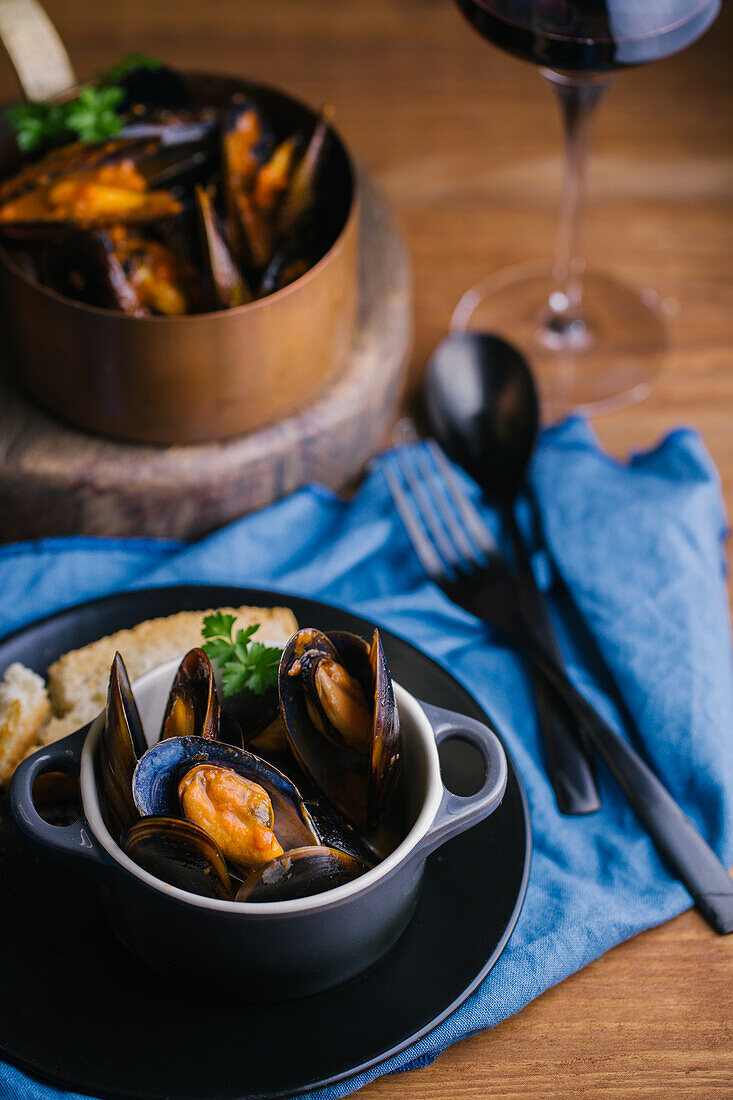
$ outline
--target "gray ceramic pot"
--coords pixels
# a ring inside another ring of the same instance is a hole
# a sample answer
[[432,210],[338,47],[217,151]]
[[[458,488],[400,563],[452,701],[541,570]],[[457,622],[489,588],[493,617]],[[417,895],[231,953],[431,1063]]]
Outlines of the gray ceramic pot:
[[[167,979],[250,1000],[287,998],[323,991],[361,972],[382,957],[404,931],[415,909],[426,858],[445,842],[488,816],[500,803],[506,786],[507,766],[503,748],[493,732],[477,721],[417,701],[399,685],[394,685],[403,736],[407,826],[402,841],[384,861],[357,880],[310,898],[276,903],[240,903],[202,898],[161,882],[131,861],[113,840],[102,819],[94,774],[95,751],[104,719],[103,715],[76,733],[37,752],[20,765],[11,784],[11,805],[17,826],[29,842],[49,856],[67,861],[98,880],[106,913],[116,933],[129,950]],[[43,820],[33,804],[34,779],[49,771],[79,772],[83,814],[73,826],[55,827]],[[473,743],[485,763],[484,781],[478,793],[463,798],[448,791],[442,783],[437,745],[452,737]],[[156,738],[178,661],[169,662],[141,677],[132,688],[150,741]]]

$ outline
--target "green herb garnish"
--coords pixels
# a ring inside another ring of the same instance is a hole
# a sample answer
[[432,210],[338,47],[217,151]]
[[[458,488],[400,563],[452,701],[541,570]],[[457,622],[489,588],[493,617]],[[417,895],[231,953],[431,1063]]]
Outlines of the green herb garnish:
[[124,88],[113,86],[96,88],[88,86],[82,89],[77,100],[70,104],[65,119],[65,128],[77,134],[80,140],[85,143],[94,143],[104,141],[120,132],[124,124],[124,118],[116,113],[116,108],[125,98]]
[[130,72],[141,68],[154,69],[160,67],[161,61],[137,51],[99,75],[97,84],[87,84],[82,86],[77,97],[61,104],[50,105],[44,102],[31,102],[14,106],[6,110],[6,116],[15,130],[18,147],[25,153],[32,152],[53,136],[65,132],[85,143],[99,143],[118,134],[125,125],[125,117],[116,110],[125,98],[125,90],[116,83]]
[[109,86],[114,85],[123,79],[131,72],[138,70],[155,70],[161,67],[162,61],[158,58],[147,54],[142,51],[136,51],[129,54],[117,63],[98,73],[96,82],[101,86]]
[[31,152],[50,137],[65,129],[65,110],[60,106],[50,107],[44,103],[28,102],[7,109],[6,116],[15,130],[17,146],[24,152]]
[[217,612],[204,617],[202,631],[203,638],[208,639],[202,647],[212,661],[216,661],[221,669],[225,695],[233,695],[247,689],[258,695],[263,695],[268,688],[277,684],[278,671],[282,650],[278,647],[272,647],[250,640],[259,628],[259,623],[237,631],[236,636],[231,635],[237,616],[225,613]]

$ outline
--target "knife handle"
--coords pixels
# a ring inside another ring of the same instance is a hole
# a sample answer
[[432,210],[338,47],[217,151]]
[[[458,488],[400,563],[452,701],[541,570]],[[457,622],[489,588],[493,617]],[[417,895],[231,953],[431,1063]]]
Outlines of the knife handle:
[[522,640],[523,647],[534,663],[563,695],[583,726],[591,742],[626,795],[632,807],[660,853],[676,876],[686,887],[711,927],[720,934],[733,933],[733,882],[720,859],[651,769],[633,748],[601,718],[550,657],[527,633]]
[[[543,672],[534,665],[531,670],[540,728],[545,748],[548,773],[560,812],[569,815],[581,815],[597,811],[601,805],[593,771],[577,716],[548,681]],[[526,628],[560,668],[564,670],[564,659],[544,598],[537,587],[530,559],[512,508],[508,505],[501,513],[513,546],[517,575],[517,591],[520,608]]]

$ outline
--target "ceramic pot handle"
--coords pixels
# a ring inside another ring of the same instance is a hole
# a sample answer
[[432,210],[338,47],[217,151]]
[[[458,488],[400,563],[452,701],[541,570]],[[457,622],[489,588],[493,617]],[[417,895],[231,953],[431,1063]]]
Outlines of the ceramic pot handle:
[[61,38],[38,0],[0,0],[0,39],[16,72],[23,93],[28,100],[44,100],[53,98],[77,84],[77,80]]
[[91,722],[78,731],[40,750],[22,762],[15,771],[10,788],[10,806],[16,825],[26,839],[45,854],[79,865],[82,870],[86,864],[90,871],[93,864],[96,872],[100,866],[108,867],[103,851],[91,832],[82,814],[73,825],[60,827],[48,823],[39,814],[33,801],[33,786],[38,777],[49,772],[60,772],[78,776],[82,750]]
[[488,817],[499,805],[506,789],[508,772],[505,752],[497,736],[484,724],[460,714],[421,702],[422,707],[432,726],[437,745],[449,739],[456,738],[472,744],[482,756],[485,768],[484,781],[479,791],[469,796],[460,796],[445,789],[442,800],[433,822],[418,848],[422,859],[448,840]]

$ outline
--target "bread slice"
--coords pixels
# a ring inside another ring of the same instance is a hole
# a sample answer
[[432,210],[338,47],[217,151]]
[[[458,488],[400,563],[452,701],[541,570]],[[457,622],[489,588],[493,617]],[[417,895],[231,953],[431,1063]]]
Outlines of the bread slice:
[[[203,619],[210,611],[180,612],[172,616],[145,621],[128,630],[119,631],[63,656],[48,669],[48,688],[54,716],[40,736],[44,745],[81,727],[104,708],[110,667],[116,651],[121,653],[131,679],[135,679],[150,669],[175,657],[180,657],[202,641],[201,631]],[[222,608],[217,610],[237,615],[234,631],[256,623],[261,624],[255,639],[269,645],[284,645],[298,628],[293,612],[284,607],[262,608],[244,606],[237,608]]]
[[43,727],[50,712],[50,704],[43,679],[33,671],[18,663],[13,663],[8,667],[0,684],[0,787],[6,786],[19,762],[38,741]]

